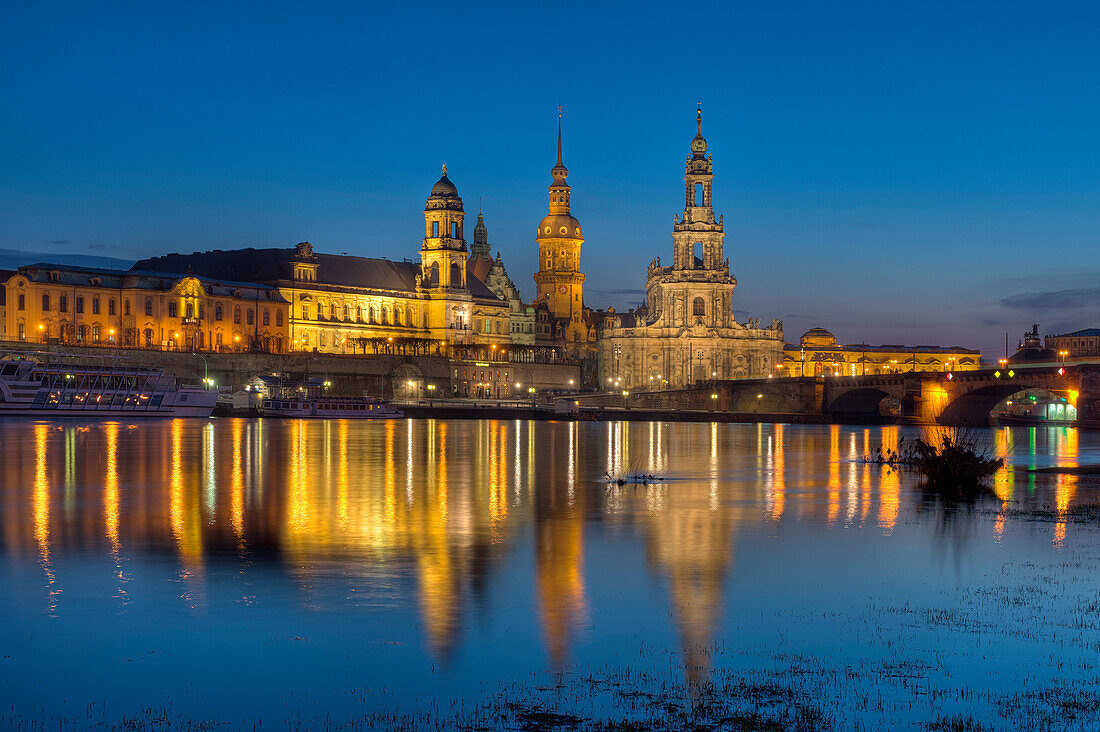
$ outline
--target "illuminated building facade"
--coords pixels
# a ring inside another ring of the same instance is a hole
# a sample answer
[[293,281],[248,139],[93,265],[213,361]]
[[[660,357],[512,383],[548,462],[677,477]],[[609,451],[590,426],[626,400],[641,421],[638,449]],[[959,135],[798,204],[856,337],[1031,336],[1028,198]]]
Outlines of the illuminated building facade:
[[979,369],[981,365],[980,351],[956,347],[851,344],[840,345],[833,334],[822,328],[813,328],[802,335],[799,345],[785,345],[782,362],[777,360],[775,374],[781,376],[854,376],[901,373],[913,371],[962,371]]
[[1061,359],[1060,351],[1066,351],[1065,358],[1069,360],[1100,357],[1100,328],[1090,328],[1062,334],[1045,336],[1044,340],[1046,349],[1052,352]]
[[287,350],[289,329],[289,303],[274,287],[188,275],[173,275],[137,269],[131,271],[36,264],[19,268],[4,284],[6,299],[14,305],[5,314],[8,339],[17,341],[97,346],[115,346],[175,350],[239,351],[254,350],[279,353]]
[[174,254],[143,260],[135,267],[166,272],[190,271],[213,277],[223,276],[263,283],[274,288],[291,304],[289,323],[290,350],[335,353],[365,352],[370,344],[376,352],[392,343],[408,345],[420,354],[445,353],[450,344],[509,344],[512,317],[509,305],[475,276],[467,276],[467,248],[463,233],[463,203],[445,171],[433,187],[425,207],[425,230],[418,262],[317,253],[308,241],[294,247],[197,252],[189,255]]
[[597,348],[600,386],[628,389],[669,386],[676,387],[714,378],[764,376],[781,360],[783,347],[782,322],[774,319],[764,328],[755,319],[739,324],[733,313],[733,291],[738,282],[730,273],[729,260],[723,256],[724,224],[722,217],[715,218],[712,202],[713,169],[706,142],[701,133],[701,108],[697,115],[697,133],[692,141],[685,172],[685,208],[682,216],[674,217],[673,239],[674,257],[672,266],[662,267],[658,257],[649,266],[647,276],[647,304],[627,313],[609,312],[602,320]]

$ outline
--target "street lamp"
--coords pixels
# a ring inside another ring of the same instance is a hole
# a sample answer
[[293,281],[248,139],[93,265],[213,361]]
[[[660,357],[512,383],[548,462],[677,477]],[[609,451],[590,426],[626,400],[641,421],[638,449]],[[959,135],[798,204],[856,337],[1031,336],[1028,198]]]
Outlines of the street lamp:
[[1066,356],[1069,354],[1068,350],[1061,350],[1058,352],[1061,357],[1062,366],[1064,369]]

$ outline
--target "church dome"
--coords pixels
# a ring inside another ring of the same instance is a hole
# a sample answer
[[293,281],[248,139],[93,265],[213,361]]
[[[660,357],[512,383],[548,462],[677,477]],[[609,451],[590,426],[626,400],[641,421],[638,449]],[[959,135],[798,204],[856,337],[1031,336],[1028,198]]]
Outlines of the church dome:
[[581,223],[574,217],[568,214],[550,214],[541,221],[538,228],[537,236],[541,238],[546,237],[557,237],[582,238]]
[[837,345],[837,339],[832,333],[822,328],[818,327],[809,330],[801,336],[800,342],[802,346],[833,346]]

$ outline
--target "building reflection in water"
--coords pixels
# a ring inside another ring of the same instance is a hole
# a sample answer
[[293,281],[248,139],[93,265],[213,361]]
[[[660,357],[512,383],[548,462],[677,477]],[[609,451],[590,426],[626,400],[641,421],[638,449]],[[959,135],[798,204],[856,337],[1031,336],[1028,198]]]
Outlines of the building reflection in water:
[[[530,582],[541,640],[551,667],[568,666],[589,612],[588,587],[598,580],[586,574],[585,535],[597,521],[637,527],[648,567],[665,582],[687,679],[693,687],[706,682],[709,654],[725,613],[723,598],[734,568],[735,545],[742,526],[764,525],[771,535],[794,522],[828,531],[862,528],[888,534],[894,531],[904,499],[899,472],[860,461],[880,440],[884,450],[897,450],[900,429],[796,428],[780,425],[625,423],[538,423],[523,421],[286,421],[230,420],[129,424],[0,426],[0,456],[10,477],[2,487],[4,545],[9,553],[31,556],[44,577],[45,611],[57,613],[65,577],[57,577],[60,553],[94,548],[110,563],[123,604],[134,591],[124,568],[136,553],[174,556],[180,601],[203,612],[215,564],[280,566],[304,608],[354,603],[373,593],[415,605],[426,649],[445,662],[461,643],[468,612],[486,593],[493,571],[512,556],[528,525],[533,529],[534,574]],[[1052,427],[1040,432],[1000,429],[991,432],[995,454],[1034,462],[1042,453],[1056,465],[1077,465],[1080,450],[1076,430]],[[1063,546],[1079,479],[1064,474],[1052,482],[1054,546]],[[662,474],[672,481],[607,489],[604,474]],[[1011,467],[997,473],[992,485],[1003,506],[1021,497]],[[994,536],[1005,533],[1004,511],[995,518]],[[411,577],[408,593],[397,578]]]

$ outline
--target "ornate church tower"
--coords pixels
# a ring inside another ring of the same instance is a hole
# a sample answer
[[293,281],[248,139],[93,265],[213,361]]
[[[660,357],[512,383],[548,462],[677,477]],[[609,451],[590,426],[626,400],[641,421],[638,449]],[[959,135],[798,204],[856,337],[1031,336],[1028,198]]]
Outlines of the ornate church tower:
[[424,213],[426,227],[421,252],[421,273],[423,285],[430,289],[466,290],[466,262],[467,247],[463,235],[463,223],[464,213],[462,201],[454,184],[448,179],[446,165],[443,165],[441,177],[432,188]]
[[712,189],[713,175],[712,162],[707,153],[707,143],[701,132],[701,106],[697,112],[697,133],[691,143],[691,154],[687,157],[685,176],[685,209],[682,216],[675,219],[673,232],[674,246],[674,270],[702,269],[709,270],[724,270],[728,276],[728,264],[723,263],[723,222],[721,216],[716,222],[712,205]]
[[566,181],[568,171],[562,161],[561,124],[561,112],[559,107],[557,161],[551,172],[554,180],[549,187],[549,213],[539,224],[536,240],[539,247],[540,270],[534,275],[537,300],[544,300],[553,317],[558,320],[565,320],[566,338],[571,341],[585,340],[578,335],[582,330],[583,295],[582,290],[585,276],[579,269],[580,250],[583,240],[580,222],[570,214],[570,187]]

